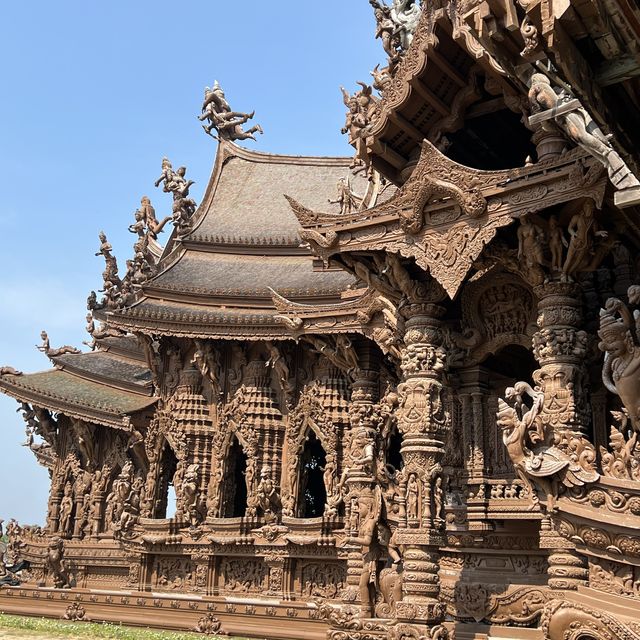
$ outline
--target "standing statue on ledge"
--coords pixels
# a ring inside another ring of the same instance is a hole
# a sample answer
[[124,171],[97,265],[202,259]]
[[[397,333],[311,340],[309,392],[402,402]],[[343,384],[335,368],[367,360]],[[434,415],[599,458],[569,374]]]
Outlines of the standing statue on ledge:
[[48,546],[46,565],[48,571],[52,577],[54,587],[59,589],[62,588],[70,588],[70,579],[64,561],[64,545],[63,540],[59,537],[54,537],[50,542]]
[[[206,133],[217,139],[229,140],[229,141],[250,139],[255,141],[255,133],[263,134],[263,128],[259,125],[255,125],[246,131],[241,127],[254,117],[255,111],[249,114],[232,111],[219,84],[215,81],[213,89],[206,87],[201,115],[197,117],[201,122],[208,121],[206,125],[202,125]],[[212,130],[216,129],[218,136],[213,136]]]
[[600,259],[599,253],[594,247],[595,238],[607,239],[608,235],[606,231],[601,230],[595,218],[595,203],[589,198],[581,211],[573,216],[567,229],[570,237],[567,255],[562,270],[564,279],[569,279],[581,271],[589,271],[597,267]]
[[257,496],[258,505],[264,513],[266,520],[274,520],[281,511],[281,498],[277,491],[274,483],[271,477],[271,470],[269,466],[264,466],[260,472],[260,481],[258,485],[256,494]]
[[[633,314],[627,305],[617,298],[611,298],[606,301],[605,309],[600,310],[600,326],[598,333],[600,340],[599,347],[605,354],[602,376],[603,381],[607,389],[620,397],[634,432],[640,432],[640,310],[636,309]],[[628,293],[629,302],[633,305],[640,305],[640,286],[636,285],[629,288]]]
[[49,338],[47,332],[43,330],[40,335],[43,342],[41,345],[36,345],[37,349],[51,358],[67,354],[77,354],[82,353],[77,348],[67,345],[55,349],[51,348]]
[[348,177],[341,177],[337,183],[337,199],[327,199],[330,204],[340,204],[340,212],[342,215],[349,214],[354,210],[359,210],[362,203],[363,199],[354,193],[351,187],[350,181]]

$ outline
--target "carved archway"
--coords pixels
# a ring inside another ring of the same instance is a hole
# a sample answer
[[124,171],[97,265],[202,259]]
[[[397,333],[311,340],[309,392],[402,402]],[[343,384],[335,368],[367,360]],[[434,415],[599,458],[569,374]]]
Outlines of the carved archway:
[[290,413],[286,436],[283,490],[283,514],[292,517],[302,512],[300,502],[302,494],[301,483],[303,453],[308,440],[309,434],[313,433],[324,453],[323,481],[326,498],[325,513],[335,510],[339,501],[337,457],[337,428],[326,415],[326,411],[319,398],[319,389],[316,382],[304,389],[294,410]]
[[231,401],[219,411],[220,420],[213,438],[213,447],[211,468],[212,472],[208,490],[207,509],[209,517],[228,517],[229,495],[229,486],[225,487],[232,465],[234,474],[237,470],[235,466],[236,460],[230,457],[234,450],[234,442],[237,442],[245,458],[244,480],[246,488],[246,498],[247,506],[253,504],[257,487],[258,447],[258,437],[254,428],[245,417],[247,405],[247,395],[246,390],[243,385],[238,390]]
[[467,284],[461,296],[464,328],[466,334],[474,337],[469,339],[469,344],[461,345],[467,348],[466,365],[481,363],[486,357],[499,351],[508,345],[518,345],[530,350],[532,336],[535,331],[536,305],[535,297],[528,284],[514,274],[506,273],[496,273],[491,271],[477,281]]

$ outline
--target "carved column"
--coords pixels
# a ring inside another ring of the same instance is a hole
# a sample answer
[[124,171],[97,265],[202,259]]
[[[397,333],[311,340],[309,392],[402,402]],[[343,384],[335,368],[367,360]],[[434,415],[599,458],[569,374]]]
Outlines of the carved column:
[[418,620],[430,624],[440,622],[444,615],[444,606],[438,601],[439,591],[438,565],[439,557],[438,547],[444,543],[442,512],[441,461],[443,457],[445,439],[450,420],[444,395],[443,377],[446,361],[440,319],[446,310],[434,304],[409,304],[405,312],[407,318],[402,361],[403,382],[398,386],[399,404],[397,413],[398,427],[403,436],[401,452],[403,457],[405,477],[411,482],[413,478],[418,480],[416,527],[396,531],[397,543],[404,546],[403,600],[395,606],[397,618],[401,620]]
[[553,530],[548,519],[544,519],[541,525],[540,548],[549,550],[547,575],[549,588],[556,590],[577,590],[579,586],[587,586],[588,578],[588,563],[586,558],[576,552],[574,544],[561,536]]
[[584,363],[587,349],[587,334],[582,329],[582,306],[579,286],[572,283],[546,283],[536,288],[535,293],[538,298],[538,331],[533,337],[533,353],[541,368],[533,373],[534,381],[544,393],[544,404],[540,415],[546,435],[553,435],[556,445],[570,454],[576,453],[575,449],[589,431],[591,417],[587,397],[588,378]]
[[[377,399],[379,384],[378,362],[372,345],[366,342],[355,342],[360,367],[352,372],[352,392],[349,413],[348,451],[346,455],[345,496],[345,526],[350,536],[358,536],[359,514],[364,516],[365,510],[373,507],[375,482],[374,471],[374,450],[376,433],[379,425],[374,403]],[[347,568],[346,587],[343,593],[343,600],[350,602],[362,602],[359,584],[363,569],[363,551],[361,545],[349,545],[344,548],[347,553]],[[362,614],[366,617],[373,615],[373,611],[363,607]],[[367,452],[371,453],[369,462],[360,462],[367,457]]]
[[476,479],[482,479],[485,473],[485,442],[486,434],[484,408],[486,400],[488,374],[482,367],[474,367],[459,371],[461,386],[459,393],[463,409],[464,438],[465,450],[467,456],[466,465],[469,478]]

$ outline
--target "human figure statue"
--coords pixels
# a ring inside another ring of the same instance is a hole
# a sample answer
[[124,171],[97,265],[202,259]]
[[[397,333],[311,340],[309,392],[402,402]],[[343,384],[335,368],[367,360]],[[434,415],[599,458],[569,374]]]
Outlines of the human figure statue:
[[256,494],[259,506],[262,510],[267,518],[272,519],[277,516],[281,509],[281,499],[276,490],[275,484],[271,477],[271,467],[264,465],[260,472],[260,480],[258,485]]
[[162,221],[158,221],[155,214],[155,210],[151,203],[149,197],[145,195],[141,199],[140,208],[134,213],[137,225],[138,219],[138,213],[140,216],[140,221],[144,222],[146,233],[149,234],[153,239],[157,239],[158,234],[162,232],[166,224],[171,221],[171,216],[166,216]]
[[47,332],[43,330],[40,335],[42,341],[42,345],[36,345],[37,349],[51,358],[67,354],[77,354],[82,353],[77,348],[67,345],[57,348],[51,348],[49,338]]
[[407,519],[410,521],[418,522],[420,517],[419,510],[419,486],[416,475],[415,473],[411,473],[408,478],[406,490],[406,511]]
[[338,196],[336,199],[327,199],[330,204],[340,204],[340,212],[342,215],[349,214],[354,210],[358,210],[362,202],[362,198],[356,196],[352,190],[350,182],[347,177],[341,177],[336,184]]
[[378,569],[377,563],[388,543],[390,536],[388,526],[382,516],[383,507],[381,494],[378,487],[373,495],[363,495],[358,500],[359,525],[357,536],[348,536],[346,540],[348,544],[358,545],[362,546],[362,567],[359,584],[362,617],[372,617],[377,595]]
[[518,242],[518,259],[529,269],[536,269],[542,267],[545,263],[543,251],[544,241],[544,232],[539,226],[532,222],[529,215],[525,214],[520,217],[520,225],[517,232]]
[[[621,189],[640,186],[640,183],[610,144],[607,138],[595,124],[584,108],[580,107],[574,110],[563,114],[554,116],[553,121],[570,139],[597,159],[607,170],[609,177],[616,188]],[[534,113],[554,109],[574,98],[566,92],[557,91],[552,87],[551,82],[546,75],[539,73],[534,73],[531,78],[528,97]]]
[[[603,382],[608,390],[620,397],[628,419],[634,432],[640,432],[640,309],[633,312],[625,303],[616,298],[609,298],[600,313],[600,323],[598,333],[600,340],[599,349],[605,353],[602,375]],[[637,285],[628,288],[627,297],[631,305],[640,305],[640,289]]]
[[73,507],[72,486],[70,482],[67,482],[64,489],[64,495],[60,503],[59,518],[59,523],[58,530],[62,537],[68,536],[70,532],[71,520],[71,516]]
[[70,578],[65,565],[64,556],[64,545],[63,540],[59,537],[54,537],[50,542],[48,546],[46,565],[48,572],[52,577],[54,588],[70,588]]
[[562,271],[565,278],[569,279],[581,271],[590,270],[595,257],[594,242],[595,237],[607,239],[608,233],[600,229],[596,220],[594,211],[595,207],[593,200],[588,199],[581,211],[573,216],[567,229],[570,239],[567,254]]
[[432,493],[433,499],[433,517],[436,528],[440,528],[444,525],[443,514],[443,509],[444,503],[442,481],[442,476],[438,475],[434,480]]
[[98,252],[95,253],[96,257],[102,255],[105,260],[105,270],[103,273],[103,280],[105,283],[108,281],[116,286],[120,284],[120,279],[118,276],[118,269],[116,257],[112,253],[112,246],[108,241],[104,231],[99,231],[100,246]]
[[[213,89],[206,87],[201,113],[198,118],[201,122],[208,121],[208,124],[202,125],[205,132],[215,138],[232,141],[237,140],[256,139],[254,134],[258,133],[262,134],[264,129],[258,124],[245,131],[242,126],[254,117],[255,111],[248,114],[246,113],[232,111],[222,89],[216,80]],[[217,132],[217,137],[212,134],[214,128]]]
[[343,101],[348,110],[346,116],[345,125],[340,132],[349,136],[349,144],[355,146],[356,151],[350,167],[354,168],[364,165],[367,171],[370,167],[370,161],[366,146],[366,134],[372,111],[378,101],[373,95],[373,87],[358,81],[361,89],[352,95],[348,93],[344,87],[340,87],[343,97]]
[[190,220],[196,209],[196,202],[191,198],[189,198],[189,189],[194,182],[190,180],[185,180],[186,171],[186,167],[180,167],[175,171],[170,162],[165,156],[162,161],[162,172],[158,179],[154,183],[157,188],[162,183],[164,193],[172,193],[173,197],[172,214],[172,220],[177,231],[181,234],[188,229]]
[[389,7],[374,0],[371,5],[374,6],[374,15],[377,23],[375,37],[381,39],[383,48],[389,59],[389,66],[392,67],[397,63],[399,57],[400,41],[396,29],[396,25],[391,17],[391,11]]
[[552,215],[549,220],[548,237],[548,244],[551,255],[551,268],[553,272],[558,273],[562,272],[563,262],[563,247],[568,248],[568,243],[559,224],[556,216]]
[[266,366],[271,367],[275,372],[281,387],[287,396],[293,392],[293,386],[289,380],[290,374],[289,368],[280,348],[270,341],[266,341],[265,344],[269,352],[269,359],[265,362]]

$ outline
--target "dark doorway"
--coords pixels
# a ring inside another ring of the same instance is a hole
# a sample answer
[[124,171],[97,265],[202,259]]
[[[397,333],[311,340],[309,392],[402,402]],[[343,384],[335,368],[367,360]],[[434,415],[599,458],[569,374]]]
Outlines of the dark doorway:
[[227,464],[226,468],[227,472],[224,479],[225,484],[223,493],[224,501],[223,517],[244,517],[247,507],[247,488],[246,481],[247,457],[236,436],[234,436],[229,449]]
[[[156,500],[154,501],[153,516],[160,519],[174,516],[176,508],[175,499],[175,488],[173,488],[173,479],[176,472],[178,462],[174,452],[168,444],[165,444],[162,455],[162,459],[160,469],[160,476],[157,489]],[[170,487],[171,489],[171,504],[170,501]]]
[[391,434],[388,441],[388,449],[386,455],[387,464],[391,465],[398,472],[403,466],[403,462],[401,452],[402,436],[396,427]]
[[326,491],[323,474],[326,461],[326,455],[322,445],[311,429],[307,437],[301,458],[299,474],[301,474],[300,491],[298,498],[298,511],[300,516],[304,518],[314,518],[323,516],[326,503]]

